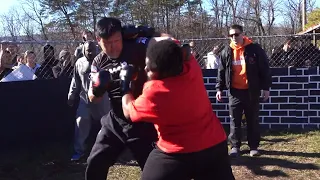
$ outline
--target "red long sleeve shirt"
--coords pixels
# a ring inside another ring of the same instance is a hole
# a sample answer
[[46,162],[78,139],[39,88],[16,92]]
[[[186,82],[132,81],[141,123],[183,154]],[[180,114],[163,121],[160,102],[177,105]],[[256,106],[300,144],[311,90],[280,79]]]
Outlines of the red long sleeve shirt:
[[142,94],[135,100],[129,104],[129,111],[130,117],[133,122],[137,122],[142,121],[154,123],[159,137],[157,144],[158,147],[165,152],[170,153],[188,153],[200,151],[213,146],[225,140],[226,140],[226,134],[219,120],[213,111],[203,81],[202,72],[193,55],[190,61],[185,62],[183,72],[181,75],[160,80],[152,80],[145,83]]

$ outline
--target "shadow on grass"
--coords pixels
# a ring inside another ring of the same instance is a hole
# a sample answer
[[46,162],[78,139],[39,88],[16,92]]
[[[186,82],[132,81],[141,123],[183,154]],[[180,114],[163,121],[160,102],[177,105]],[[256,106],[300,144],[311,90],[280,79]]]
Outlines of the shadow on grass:
[[[268,157],[257,157],[241,156],[235,159],[231,159],[231,164],[234,166],[242,166],[246,167],[250,170],[251,170],[253,174],[262,176],[273,177],[290,177],[286,173],[281,170],[266,170],[262,168],[265,166],[276,166],[280,168],[285,168],[299,170],[319,170],[319,167],[313,164],[309,163],[300,163],[294,162],[287,160]],[[298,156],[304,154],[309,154],[307,153],[298,153],[296,154],[291,154],[293,156]],[[279,155],[282,155],[289,154],[291,153],[289,152],[279,152]],[[310,153],[311,158],[312,157],[317,155],[317,153]],[[271,151],[270,154],[277,154],[278,152],[276,151]],[[268,154],[266,150],[261,153]],[[308,155],[305,156],[308,157]]]
[[294,156],[305,157],[314,158],[318,158],[320,157],[320,153],[313,153],[297,152],[291,152],[281,151],[277,151],[271,150],[273,151],[267,150],[269,151],[261,150],[260,151],[261,153],[267,155],[271,155],[288,156]]
[[264,136],[278,136],[295,135],[300,135],[309,134],[311,132],[315,132],[318,130],[310,129],[283,129],[279,130],[275,129],[268,129],[266,130],[262,130],[261,135]]
[[293,138],[277,138],[267,139],[262,137],[261,140],[262,141],[268,142],[271,143],[288,142],[289,142],[293,140]]

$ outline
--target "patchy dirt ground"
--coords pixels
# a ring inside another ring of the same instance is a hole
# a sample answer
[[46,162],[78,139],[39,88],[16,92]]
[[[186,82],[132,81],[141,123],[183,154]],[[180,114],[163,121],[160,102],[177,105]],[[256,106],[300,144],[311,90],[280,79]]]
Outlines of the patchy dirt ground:
[[[242,150],[243,155],[236,159],[232,159],[233,171],[236,179],[255,179],[259,180],[274,179],[280,180],[284,179],[305,180],[316,180],[320,179],[320,131],[312,131],[310,132],[272,132],[264,133],[261,144],[262,156],[254,158],[248,156],[248,150],[245,145]],[[0,180],[83,180],[86,165],[84,159],[82,162],[72,163],[69,161],[71,149],[69,145],[59,144],[55,144],[49,147],[22,149],[18,149],[4,154],[0,154]],[[111,168],[109,174],[108,179],[113,180],[138,180],[140,175],[140,170],[134,162],[127,163],[131,158],[130,153],[125,153],[121,160],[124,163],[119,163]]]

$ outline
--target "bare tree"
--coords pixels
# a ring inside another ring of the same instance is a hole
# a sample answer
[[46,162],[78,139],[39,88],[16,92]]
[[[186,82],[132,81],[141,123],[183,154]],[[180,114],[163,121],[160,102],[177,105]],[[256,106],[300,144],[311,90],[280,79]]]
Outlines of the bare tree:
[[285,13],[286,16],[284,17],[286,22],[286,19],[289,19],[289,24],[291,28],[291,29],[290,33],[293,34],[301,30],[301,17],[302,19],[301,12],[301,6],[302,0],[289,0],[284,3]]
[[232,17],[231,20],[232,24],[237,23],[237,12],[239,1],[240,0],[227,0],[228,3],[232,13]]
[[[291,30],[290,33],[294,34],[302,30],[302,0],[289,0],[284,3],[284,10],[283,10],[285,13],[284,19],[284,23],[282,24],[287,24],[289,25]],[[307,12],[309,12],[313,10],[315,5],[315,0],[307,0]],[[289,18],[289,23],[286,23],[286,20],[287,22]]]
[[267,34],[270,35],[272,34],[272,30],[276,19],[277,16],[278,18],[278,14],[279,6],[280,4],[278,0],[267,0],[263,3],[266,5],[262,8],[265,10],[266,14],[266,16],[264,16],[264,18],[266,21]]
[[20,34],[19,29],[19,25],[18,27],[17,22],[13,13],[11,12],[13,11],[8,11],[8,13],[1,16],[4,29],[8,32],[9,32],[9,34],[12,39],[12,41],[16,41]]
[[37,23],[40,27],[40,31],[44,40],[48,40],[48,37],[46,31],[45,24],[44,20],[46,17],[43,10],[41,10],[36,0],[22,0],[20,1],[22,10],[25,14],[26,18],[31,20]]
[[21,34],[25,35],[27,40],[35,40],[34,35],[34,27],[33,20],[29,19],[27,15],[23,13],[21,15],[21,13],[20,9],[12,8],[11,11],[10,11],[13,17],[16,21],[16,26],[19,27]]
[[224,23],[229,16],[229,12],[228,9],[229,9],[227,0],[219,0],[221,1],[214,0],[210,0],[211,8],[212,6],[213,16],[212,20],[215,27],[214,27],[217,36],[221,35],[224,29],[224,27],[225,23]]
[[112,1],[108,0],[76,0],[75,2],[77,3],[76,8],[75,20],[76,20],[78,25],[82,25],[87,29],[93,29],[94,33],[96,30],[96,24],[98,20],[98,18],[105,16],[108,11]]
[[[77,4],[74,0],[60,0],[56,1],[48,0],[38,0],[41,7],[42,7],[42,11],[46,12],[50,14],[55,15],[51,22],[54,22],[58,24],[53,24],[55,25],[67,27],[70,29],[71,34],[74,39],[76,39],[76,27],[75,16],[76,12]],[[52,23],[50,24],[53,25]]]

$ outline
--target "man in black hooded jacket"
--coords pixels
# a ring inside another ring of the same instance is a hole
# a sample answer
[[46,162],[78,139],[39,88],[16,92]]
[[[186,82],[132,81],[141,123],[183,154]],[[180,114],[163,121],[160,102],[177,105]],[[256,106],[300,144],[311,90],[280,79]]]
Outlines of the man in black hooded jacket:
[[56,64],[57,66],[58,61],[55,59],[54,54],[54,47],[48,44],[43,47],[44,59],[44,60],[42,63],[40,69],[39,67],[35,73],[35,74],[37,77],[37,79],[53,79],[54,77],[54,75],[52,69]]

